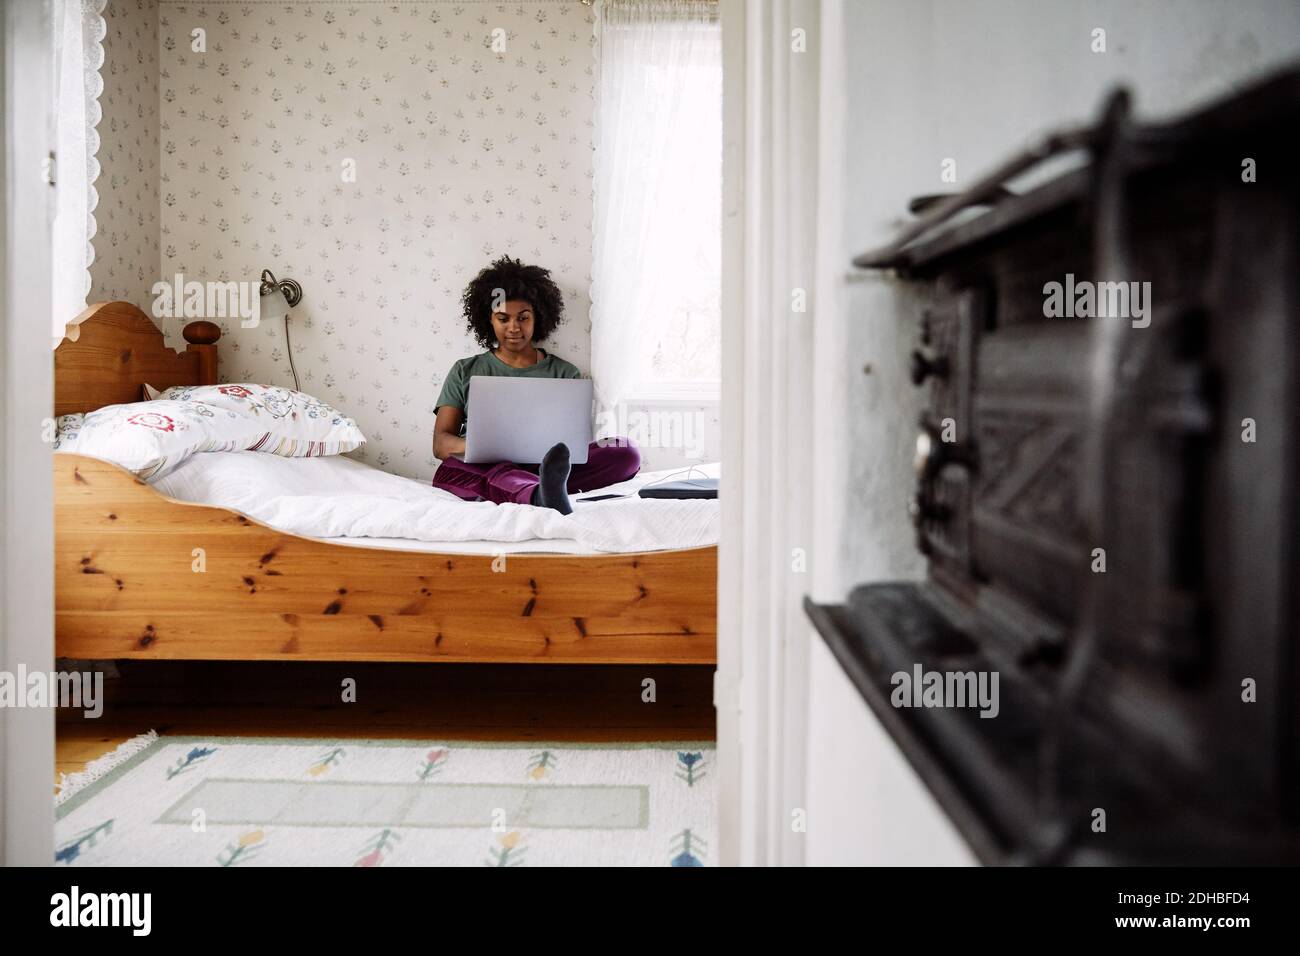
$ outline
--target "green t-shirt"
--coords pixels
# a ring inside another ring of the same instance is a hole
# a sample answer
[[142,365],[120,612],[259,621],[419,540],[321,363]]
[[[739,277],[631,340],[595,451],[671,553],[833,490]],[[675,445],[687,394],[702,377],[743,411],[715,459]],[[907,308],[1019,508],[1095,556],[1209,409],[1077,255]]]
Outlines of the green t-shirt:
[[[583,378],[581,371],[574,365],[541,349],[542,357],[535,365],[519,368],[508,365],[489,351],[456,361],[447,375],[435,407],[435,412],[444,405],[466,410],[470,380],[473,376],[503,376],[576,379]],[[467,414],[462,421],[460,432],[462,437],[466,434]]]

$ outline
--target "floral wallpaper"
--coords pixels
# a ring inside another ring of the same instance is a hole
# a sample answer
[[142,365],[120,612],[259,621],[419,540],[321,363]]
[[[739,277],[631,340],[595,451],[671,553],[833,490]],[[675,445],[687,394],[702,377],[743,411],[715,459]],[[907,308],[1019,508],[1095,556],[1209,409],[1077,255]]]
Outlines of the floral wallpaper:
[[[255,279],[264,267],[302,283],[305,300],[292,314],[289,332],[302,389],[354,416],[370,440],[361,458],[400,475],[431,477],[434,401],[452,361],[479,350],[465,330],[458,300],[468,279],[502,252],[549,267],[565,295],[567,320],[549,347],[585,369],[588,363],[592,204],[594,38],[591,8],[577,2],[177,3],[159,3],[161,276],[212,281]],[[283,322],[273,319],[247,330],[235,319],[222,322],[221,379],[292,385]],[[173,346],[186,318],[159,320]]]
[[110,0],[104,12],[107,28],[104,40],[103,92],[100,98],[102,117],[98,128],[101,144],[98,156],[101,169],[96,185],[99,197],[95,213],[97,231],[93,241],[95,256],[91,269],[90,302],[127,300],[148,311],[152,298],[149,290],[157,278],[160,255],[159,232],[159,131],[158,0]]
[[[465,330],[458,300],[466,282],[492,258],[505,252],[550,268],[566,297],[566,321],[547,347],[589,371],[593,118],[597,53],[592,9],[576,0],[408,0],[404,2],[108,0],[100,189],[93,300],[126,298],[153,315],[155,281],[254,281],[264,268],[302,283],[305,299],[290,317],[289,335],[302,389],[354,417],[370,440],[358,457],[391,472],[427,480],[436,466],[431,447],[435,400],[451,362],[479,350]],[[721,453],[716,404],[693,409],[632,407],[630,432],[642,445],[644,468],[668,468]],[[234,318],[221,320],[220,379],[293,386],[283,321],[273,319],[247,330]],[[173,348],[185,347],[180,331],[190,318],[154,316]],[[655,448],[653,437],[688,429],[686,446]]]

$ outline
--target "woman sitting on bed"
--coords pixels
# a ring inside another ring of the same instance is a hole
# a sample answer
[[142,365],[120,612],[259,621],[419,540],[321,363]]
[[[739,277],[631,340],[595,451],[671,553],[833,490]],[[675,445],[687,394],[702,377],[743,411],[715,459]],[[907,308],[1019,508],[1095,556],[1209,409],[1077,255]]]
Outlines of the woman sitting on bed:
[[441,462],[432,484],[468,500],[526,504],[552,508],[566,515],[572,512],[569,494],[606,486],[634,477],[640,468],[640,452],[626,439],[606,439],[589,445],[587,463],[570,466],[570,450],[561,442],[550,448],[539,466],[510,463],[468,464],[456,457],[465,454],[466,413],[469,383],[472,376],[515,376],[581,379],[579,368],[534,345],[547,339],[563,319],[563,298],[548,270],[503,256],[481,271],[468,285],[461,301],[469,329],[486,351],[457,361],[447,375],[437,403],[433,450]]

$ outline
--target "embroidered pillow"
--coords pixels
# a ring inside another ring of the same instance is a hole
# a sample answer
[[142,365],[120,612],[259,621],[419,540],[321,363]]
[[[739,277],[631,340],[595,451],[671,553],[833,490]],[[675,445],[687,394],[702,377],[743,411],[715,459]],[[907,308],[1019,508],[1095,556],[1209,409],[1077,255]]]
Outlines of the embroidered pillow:
[[331,406],[307,394],[284,388],[253,384],[225,384],[206,386],[175,386],[162,392],[159,399],[198,402],[239,415],[263,429],[261,439],[248,448],[287,457],[314,457],[340,454],[360,447],[367,441],[354,421]]
[[161,477],[192,455],[200,452],[241,450],[263,440],[265,430],[237,413],[198,402],[160,400],[108,406],[85,414],[62,416],[56,421],[56,450],[100,458],[120,465],[146,481]]
[[81,413],[72,413],[57,417],[55,421],[55,432],[52,445],[53,451],[74,451],[75,447],[85,415]]

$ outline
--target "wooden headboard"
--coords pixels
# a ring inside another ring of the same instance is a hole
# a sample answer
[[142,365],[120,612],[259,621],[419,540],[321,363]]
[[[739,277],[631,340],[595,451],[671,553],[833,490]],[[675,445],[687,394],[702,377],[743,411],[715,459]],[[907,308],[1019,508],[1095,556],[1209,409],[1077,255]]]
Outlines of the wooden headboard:
[[182,330],[189,347],[181,354],[164,345],[164,337],[147,314],[128,302],[118,301],[91,305],[67,326],[66,337],[55,350],[55,416],[90,411],[109,405],[141,401],[143,383],[161,389],[177,385],[204,385],[217,383],[217,341],[222,333],[216,324],[206,321],[191,322]]

